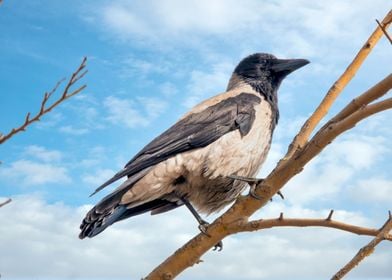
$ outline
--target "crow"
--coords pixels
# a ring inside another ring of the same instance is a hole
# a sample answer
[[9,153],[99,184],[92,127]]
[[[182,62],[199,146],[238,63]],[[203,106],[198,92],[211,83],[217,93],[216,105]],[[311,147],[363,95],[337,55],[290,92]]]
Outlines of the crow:
[[306,59],[278,59],[274,55],[263,53],[255,53],[243,59],[236,67],[229,81],[226,91],[198,104],[182,117],[171,127],[149,143],[127,163],[125,167],[98,188],[92,195],[123,177],[127,177],[123,183],[99,202],[88,212],[81,225],[80,239],[95,236],[114,223],[136,215],[149,212],[153,215],[165,212],[184,205],[189,209],[199,222],[199,229],[205,233],[208,223],[201,218],[198,212],[209,214],[220,210],[235,200],[247,185],[246,181],[237,178],[250,178],[256,176],[264,161],[270,148],[273,132],[278,122],[279,116],[277,91],[283,79],[292,72],[309,63]]

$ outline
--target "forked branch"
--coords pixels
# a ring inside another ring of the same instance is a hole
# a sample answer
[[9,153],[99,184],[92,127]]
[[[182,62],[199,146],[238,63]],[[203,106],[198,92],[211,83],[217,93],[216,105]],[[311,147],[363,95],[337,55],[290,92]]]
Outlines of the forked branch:
[[341,269],[330,279],[333,280],[337,280],[341,279],[350,271],[356,266],[365,258],[374,252],[376,246],[382,241],[388,239],[389,233],[392,229],[392,217],[390,211],[389,214],[389,218],[381,228],[375,238],[366,245],[360,249],[356,255]]
[[300,131],[295,137],[290,145],[287,153],[284,159],[287,159],[294,155],[296,151],[303,148],[312,133],[318,124],[328,112],[335,100],[355,75],[368,55],[379,40],[383,34],[387,34],[387,29],[390,25],[392,21],[392,9],[389,12],[368,39],[357,54],[353,60],[344,72],[332,86],[328,91],[324,98],[317,108],[307,121],[303,125]]
[[36,115],[32,117],[30,112],[27,113],[24,123],[20,126],[11,130],[8,134],[4,135],[0,134],[0,144],[2,144],[18,133],[26,130],[27,127],[34,122],[39,121],[42,116],[49,112],[55,107],[67,99],[77,94],[86,88],[86,85],[83,85],[76,89],[70,92],[71,87],[77,83],[81,78],[83,78],[88,71],[85,70],[87,58],[85,57],[76,71],[72,74],[59,98],[51,105],[47,108],[47,102],[50,98],[57,90],[65,78],[56,83],[53,89],[49,92],[45,92],[43,99],[42,99],[40,108]]
[[[271,228],[276,227],[322,227],[333,228],[352,233],[360,235],[374,236],[378,236],[381,230],[372,228],[362,227],[342,222],[336,221],[332,219],[332,215],[333,211],[331,211],[327,218],[312,219],[298,218],[284,218],[282,213],[278,218],[272,219],[263,219],[251,221],[243,224],[241,223],[234,225],[232,233],[243,232],[248,232]],[[392,234],[385,234],[383,239],[387,240],[392,241]]]

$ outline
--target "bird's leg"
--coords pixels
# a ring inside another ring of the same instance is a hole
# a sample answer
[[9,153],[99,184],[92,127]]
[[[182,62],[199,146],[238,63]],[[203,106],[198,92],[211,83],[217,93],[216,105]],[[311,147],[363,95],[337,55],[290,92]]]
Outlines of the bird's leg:
[[[249,194],[252,197],[258,200],[262,200],[262,198],[258,195],[256,193],[256,186],[263,181],[265,179],[248,177],[233,175],[229,175],[228,178],[236,180],[243,181],[248,183],[250,187]],[[277,193],[283,200],[284,198],[283,194],[279,191]],[[272,197],[270,200],[272,201]]]
[[[207,233],[207,229],[209,225],[210,224],[201,218],[201,217],[195,209],[191,204],[185,197],[180,197],[181,200],[192,214],[195,217],[199,224],[198,229],[204,234],[209,237],[212,237]],[[223,245],[222,241],[220,241],[216,244],[215,244],[213,249],[214,251],[216,250],[220,251],[223,249]]]
[[181,200],[192,214],[195,217],[199,224],[199,227],[198,227],[201,232],[206,235],[209,236],[206,230],[207,230],[209,223],[202,219],[201,217],[195,209],[187,199],[183,197],[181,197]]

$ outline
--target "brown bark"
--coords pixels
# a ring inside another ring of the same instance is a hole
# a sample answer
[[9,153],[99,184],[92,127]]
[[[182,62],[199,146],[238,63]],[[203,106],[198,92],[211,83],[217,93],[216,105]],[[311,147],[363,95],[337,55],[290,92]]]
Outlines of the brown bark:
[[391,214],[390,212],[389,217],[389,218],[386,222],[381,228],[375,238],[366,245],[360,249],[356,255],[341,269],[330,279],[333,280],[337,280],[341,279],[350,271],[355,267],[365,258],[374,252],[375,248],[379,243],[387,238],[387,236],[390,236],[389,232],[392,230],[392,219]]
[[[324,227],[333,228],[352,233],[359,235],[376,236],[380,233],[380,229],[374,229],[365,227],[361,227],[354,225],[333,220],[329,217],[325,219],[307,219],[301,218],[297,219],[289,218],[284,218],[282,214],[279,218],[273,219],[263,219],[251,221],[242,225],[234,226],[232,233],[243,232],[248,232],[271,228],[276,227]],[[392,241],[392,234],[386,234],[383,239],[387,240]]]

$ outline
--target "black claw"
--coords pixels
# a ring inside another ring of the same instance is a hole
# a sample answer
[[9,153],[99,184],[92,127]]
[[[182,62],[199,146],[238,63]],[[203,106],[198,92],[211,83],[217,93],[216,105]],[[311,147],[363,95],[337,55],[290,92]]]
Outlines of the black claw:
[[200,223],[198,227],[201,232],[202,233],[209,237],[211,237],[207,232],[207,231],[209,224],[208,222],[202,221],[204,222]]
[[256,184],[251,184],[253,185],[250,185],[249,195],[255,199],[259,200],[263,200],[264,199],[260,196],[256,194]]
[[278,191],[277,194],[282,198],[280,199],[284,200],[284,196],[281,191]]
[[218,243],[214,245],[213,251],[218,251],[218,252],[222,251],[223,247],[223,243],[224,242],[220,241]]

